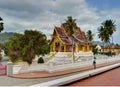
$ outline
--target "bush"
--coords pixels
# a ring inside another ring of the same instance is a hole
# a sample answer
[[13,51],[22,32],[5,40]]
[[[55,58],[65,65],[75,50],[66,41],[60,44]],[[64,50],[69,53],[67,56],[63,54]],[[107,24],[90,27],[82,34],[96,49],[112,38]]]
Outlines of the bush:
[[112,56],[112,52],[110,50],[108,53],[107,51],[107,56]]
[[18,58],[18,60],[17,58],[15,62],[24,62],[22,58]]
[[41,56],[38,60],[38,63],[44,63],[44,61],[42,57]]
[[2,55],[0,53],[0,62],[2,59]]
[[97,48],[93,48],[92,50],[93,54],[94,55],[98,54],[98,49]]

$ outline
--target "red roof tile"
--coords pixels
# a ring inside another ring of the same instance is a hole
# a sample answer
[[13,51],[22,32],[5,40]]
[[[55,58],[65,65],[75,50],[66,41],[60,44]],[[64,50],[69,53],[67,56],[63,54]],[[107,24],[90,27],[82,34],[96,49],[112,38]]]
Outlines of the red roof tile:
[[[81,31],[79,27],[76,29],[75,30],[73,35],[71,36],[68,35],[65,30],[63,26],[61,27],[55,27],[54,29],[53,36],[55,32],[57,34],[59,39],[65,44],[72,44],[72,40],[71,39],[73,38],[74,43],[83,44],[84,43],[88,43],[87,40],[85,33],[86,32]],[[53,39],[53,38],[52,37],[52,39]],[[52,40],[51,39],[51,41],[52,41]]]
[[115,45],[114,45],[110,46],[112,45],[108,45],[103,48],[105,49],[120,49],[120,47],[119,47]]

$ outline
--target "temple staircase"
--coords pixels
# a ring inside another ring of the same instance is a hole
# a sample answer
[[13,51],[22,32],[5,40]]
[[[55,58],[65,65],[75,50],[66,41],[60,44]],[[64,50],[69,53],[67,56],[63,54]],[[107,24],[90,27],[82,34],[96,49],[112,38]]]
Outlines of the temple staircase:
[[57,53],[58,52],[50,52],[50,54],[44,56],[43,58],[45,62],[47,62],[53,59]]

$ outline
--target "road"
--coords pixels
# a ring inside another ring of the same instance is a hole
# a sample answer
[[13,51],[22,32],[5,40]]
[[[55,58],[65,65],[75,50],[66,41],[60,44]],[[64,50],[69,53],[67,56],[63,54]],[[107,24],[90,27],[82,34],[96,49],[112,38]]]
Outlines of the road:
[[[57,79],[58,78],[66,77],[72,75],[73,75],[84,72],[83,70],[82,72],[78,72],[70,74],[59,76],[46,78],[42,78],[32,79],[25,79],[13,78],[5,76],[0,76],[0,86],[29,86],[40,83],[48,81]],[[3,58],[1,62],[2,64],[6,65],[7,63],[7,58]]]
[[[29,86],[40,83],[45,82],[52,80],[56,80],[55,79],[69,76],[74,75],[79,73],[83,73],[81,72],[78,72],[70,74],[59,76],[47,78],[43,78],[31,79],[24,79],[12,78],[5,76],[0,76],[0,86]],[[119,71],[116,72],[119,72],[120,72],[120,68]],[[95,80],[98,81],[100,80]],[[120,78],[120,76],[118,77]],[[120,81],[120,79],[118,80]],[[104,79],[103,81],[105,81]],[[117,73],[117,74],[118,74],[119,73]],[[111,77],[111,76],[110,75],[110,77]],[[93,81],[94,81],[94,80],[93,79]]]
[[0,62],[1,63],[4,65],[7,65],[8,57],[6,56],[4,56]]
[[82,72],[78,72],[70,74],[59,76],[46,78],[42,78],[30,79],[25,79],[13,78],[5,76],[0,76],[0,86],[29,86],[40,83],[45,82],[52,80],[55,80],[56,79],[65,77],[73,75],[80,73],[86,72],[84,71]]
[[120,67],[115,69],[114,69],[101,74],[91,77],[87,79],[82,80],[68,84],[68,86],[120,86],[120,73],[119,75],[120,71]]
[[[120,73],[120,67],[112,70],[98,75],[84,80],[78,81],[77,82],[66,85],[64,86],[120,86],[120,76],[119,71]],[[0,76],[0,86],[29,86],[40,83],[45,82],[52,80],[54,80],[60,78],[69,76],[74,75],[80,73],[84,73],[82,72],[76,72],[78,73],[74,73],[66,75],[59,76],[47,78],[43,78],[31,79],[24,79],[12,78],[5,76]]]

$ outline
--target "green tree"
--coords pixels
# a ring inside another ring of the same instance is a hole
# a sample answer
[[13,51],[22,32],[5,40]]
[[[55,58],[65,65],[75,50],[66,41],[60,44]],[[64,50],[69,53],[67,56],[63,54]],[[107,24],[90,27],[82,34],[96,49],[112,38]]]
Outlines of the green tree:
[[2,55],[0,53],[0,62],[2,59]]
[[8,54],[8,50],[9,52],[8,48],[9,50],[9,44],[10,43],[6,42],[2,45],[4,45],[4,52],[7,56]]
[[110,42],[110,38],[108,32],[107,34],[107,29],[104,29],[102,25],[98,30],[98,36],[102,41],[106,43],[109,42]]
[[0,33],[4,28],[3,26],[3,22],[1,22],[2,21],[4,20],[0,17]]
[[87,33],[87,37],[88,41],[92,41],[93,39],[94,33],[93,35],[91,30],[88,30]]
[[114,21],[110,19],[111,20],[107,20],[104,22],[102,24],[107,31],[105,32],[109,32],[108,33],[111,38],[113,44],[113,35],[112,37],[113,34],[116,30],[115,22]]
[[[115,22],[113,22],[113,20],[110,19],[110,20],[107,20],[102,23],[101,24],[100,28],[98,28],[98,32],[99,33],[98,36],[103,41],[106,43],[108,42],[110,43],[110,37],[112,37],[113,33],[116,31],[116,27],[115,27],[115,24],[114,24]],[[112,41],[113,41],[113,40]],[[113,42],[112,42],[113,43]]]
[[68,16],[66,21],[63,23],[61,24],[64,26],[67,33],[67,34],[71,36],[72,44],[73,57],[73,61],[75,61],[74,54],[74,47],[73,36],[75,29],[77,29],[76,19],[73,19],[72,16]]
[[[3,24],[2,20],[3,22],[3,20],[0,16],[0,32],[4,29]],[[2,60],[2,57],[0,53],[0,60]],[[0,49],[0,51],[1,51],[1,50]]]
[[98,48],[94,47],[93,47],[92,51],[94,56],[98,54]]
[[119,47],[120,47],[120,44],[116,43],[115,45]]
[[13,37],[12,38],[11,37],[9,41],[5,43],[4,47],[6,55],[8,55],[10,59],[12,62],[16,62],[16,61],[21,59],[22,61],[21,55],[23,54],[21,53],[23,46],[24,48],[24,43],[22,43],[23,41],[23,35],[21,34],[15,33]]
[[68,15],[67,20],[66,19],[64,23],[61,24],[65,27],[66,32],[70,35],[70,36],[74,34],[75,29],[77,29],[76,19],[73,19],[70,15],[69,17]]
[[38,60],[38,63],[44,63],[44,60],[41,56]]
[[50,52],[50,48],[48,44],[46,36],[42,32],[30,30],[27,30],[23,33],[25,34],[16,34],[10,39],[9,44],[9,53],[8,53],[12,61],[14,62],[19,59],[23,59],[21,60],[28,62],[30,64],[31,64],[33,59],[34,59],[36,55],[44,55]]

